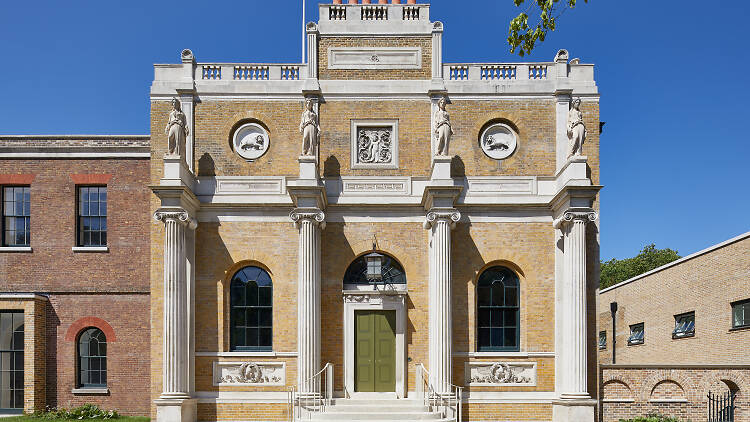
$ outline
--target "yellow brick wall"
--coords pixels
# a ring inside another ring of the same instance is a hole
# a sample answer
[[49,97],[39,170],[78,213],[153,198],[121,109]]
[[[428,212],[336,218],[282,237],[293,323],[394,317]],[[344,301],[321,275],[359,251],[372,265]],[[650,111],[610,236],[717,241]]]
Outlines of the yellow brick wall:
[[463,409],[463,421],[548,421],[552,419],[552,404],[522,403],[502,403],[498,404],[488,403],[465,403]]
[[[320,152],[321,172],[324,177],[385,175],[403,175],[428,177],[430,173],[431,111],[429,100],[348,101],[330,100],[320,104],[321,141]],[[303,105],[301,101],[202,101],[195,105],[195,163],[199,176],[235,176],[272,175],[297,177],[299,169],[297,158],[300,154],[301,140],[298,127]],[[555,100],[513,100],[473,101],[456,99],[448,106],[454,131],[450,151],[455,157],[452,167],[454,177],[486,175],[507,176],[530,175],[550,176],[555,174]],[[351,119],[384,119],[399,120],[399,169],[351,169]],[[500,163],[487,157],[479,147],[479,135],[488,122],[506,121],[517,130],[519,138],[518,147],[514,154]],[[268,131],[271,140],[269,150],[254,162],[247,162],[231,150],[231,135],[240,124],[251,121],[260,122]],[[582,107],[589,132],[583,151],[588,157],[593,182],[598,183],[599,169],[598,126],[598,102],[584,102]],[[152,102],[152,130],[156,131],[152,139],[153,162],[152,174],[160,174],[162,157],[166,142],[163,130],[170,109],[167,102]]]
[[[356,37],[324,36],[319,39],[318,48],[319,66],[318,75],[321,80],[327,79],[334,80],[346,79],[367,80],[404,80],[431,79],[432,41],[430,36],[394,37]],[[329,69],[328,47],[421,47],[422,60],[421,67],[417,69]]]
[[[748,364],[746,344],[750,344],[750,329],[732,331],[731,303],[750,298],[747,279],[750,272],[750,238],[746,238],[599,295],[599,331],[607,331],[607,348],[598,352],[600,363],[611,363],[612,351],[612,323],[610,309],[610,302],[618,302],[616,357],[618,364]],[[695,311],[695,337],[672,339],[675,315]],[[631,325],[642,322],[645,328],[644,344],[627,346]],[[658,298],[658,306],[654,306],[654,298]]]
[[24,319],[24,403],[23,410],[28,413],[46,409],[46,335],[46,311],[47,301],[42,299],[22,299],[0,298],[0,311],[23,311]]

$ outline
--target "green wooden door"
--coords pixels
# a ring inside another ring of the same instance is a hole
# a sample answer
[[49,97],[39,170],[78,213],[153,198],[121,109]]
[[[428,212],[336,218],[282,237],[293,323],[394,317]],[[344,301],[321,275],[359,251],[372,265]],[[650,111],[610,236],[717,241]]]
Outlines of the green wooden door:
[[396,311],[355,311],[355,392],[395,392],[395,333]]

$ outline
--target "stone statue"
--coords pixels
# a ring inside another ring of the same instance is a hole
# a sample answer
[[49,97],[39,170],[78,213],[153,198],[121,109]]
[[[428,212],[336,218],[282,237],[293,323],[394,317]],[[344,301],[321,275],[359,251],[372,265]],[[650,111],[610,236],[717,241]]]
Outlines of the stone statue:
[[582,156],[582,150],[586,135],[586,130],[580,109],[581,99],[575,99],[572,103],[568,114],[567,127],[567,135],[569,139],[569,151],[567,157],[568,159],[574,155]]
[[446,98],[444,97],[438,101],[438,109],[435,113],[434,118],[434,133],[437,141],[436,150],[436,155],[448,156],[450,139],[452,135],[452,131],[449,114],[445,109],[446,105]]
[[171,102],[173,109],[169,115],[168,122],[165,128],[165,132],[168,136],[168,154],[173,155],[182,156],[186,143],[186,139],[189,133],[189,129],[187,125],[187,120],[185,115],[181,109],[181,103],[177,98],[173,98]]
[[299,129],[303,136],[302,149],[302,156],[311,156],[316,155],[319,142],[320,128],[318,116],[313,110],[314,103],[311,99],[307,99],[305,103],[305,110],[302,114],[301,121]]

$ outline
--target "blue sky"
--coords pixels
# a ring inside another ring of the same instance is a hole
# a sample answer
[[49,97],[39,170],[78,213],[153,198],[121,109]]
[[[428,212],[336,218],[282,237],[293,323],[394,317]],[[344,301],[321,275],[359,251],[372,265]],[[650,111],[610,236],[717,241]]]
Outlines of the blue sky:
[[[649,243],[678,250],[683,256],[750,230],[750,141],[748,96],[750,89],[747,24],[750,8],[749,2],[692,0],[677,2],[636,0],[627,1],[591,0],[586,4],[579,0],[579,7],[564,13],[557,30],[524,61],[550,61],[560,47],[587,63],[596,63],[596,78],[601,94],[601,120],[607,121],[601,141],[602,167],[601,258],[629,258]],[[178,63],[181,49],[191,47],[199,61],[244,62],[296,62],[300,61],[301,11],[300,0],[198,1],[108,0],[72,1],[42,0],[30,2],[4,2],[0,10],[0,93],[0,134],[146,134],[149,129],[148,89],[153,76],[152,63]],[[444,55],[445,62],[487,62],[520,61],[509,54],[506,41],[508,21],[518,12],[511,0],[432,0],[431,19],[445,22]],[[308,20],[317,20],[317,1],[307,1]]]

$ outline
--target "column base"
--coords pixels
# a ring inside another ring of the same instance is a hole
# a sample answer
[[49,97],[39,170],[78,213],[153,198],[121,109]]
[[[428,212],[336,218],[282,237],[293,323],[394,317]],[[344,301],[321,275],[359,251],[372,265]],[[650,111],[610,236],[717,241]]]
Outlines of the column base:
[[567,399],[553,401],[553,422],[594,422],[598,401],[591,399],[583,399],[579,400]]
[[197,422],[197,399],[187,398],[160,398],[155,401],[157,412],[156,422]]

